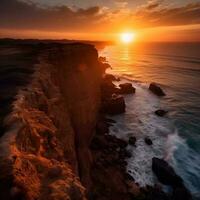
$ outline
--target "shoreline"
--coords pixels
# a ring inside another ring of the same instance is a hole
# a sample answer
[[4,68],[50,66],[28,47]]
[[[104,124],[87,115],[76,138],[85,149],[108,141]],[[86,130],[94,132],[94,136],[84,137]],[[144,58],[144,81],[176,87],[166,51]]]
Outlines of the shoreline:
[[134,95],[135,90],[130,84],[116,88],[112,81],[116,78],[106,75],[102,79],[105,69],[110,65],[98,58],[98,54],[94,46],[78,43],[72,44],[49,44],[36,46],[29,48],[36,48],[38,62],[35,66],[36,71],[34,72],[29,85],[26,89],[22,88],[18,94],[11,112],[7,117],[5,123],[7,132],[1,138],[0,146],[1,150],[0,159],[0,164],[5,173],[0,175],[0,179],[5,185],[5,190],[0,192],[0,196],[5,199],[25,199],[29,200],[36,199],[77,199],[105,200],[138,199],[170,199],[174,198],[165,193],[158,187],[150,187],[140,188],[126,171],[127,164],[126,159],[131,156],[130,152],[126,150],[128,143],[109,134],[109,128],[114,122],[113,120],[106,118],[106,113],[111,114],[119,114],[125,112],[125,104],[123,94],[129,94]]

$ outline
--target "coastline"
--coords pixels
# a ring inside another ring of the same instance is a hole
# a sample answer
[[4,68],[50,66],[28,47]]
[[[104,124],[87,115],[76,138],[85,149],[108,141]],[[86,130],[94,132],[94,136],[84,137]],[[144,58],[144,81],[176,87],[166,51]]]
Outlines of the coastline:
[[[6,191],[1,191],[0,193],[7,192],[5,199],[9,199],[10,195],[14,199],[74,199],[90,199],[108,200],[134,199],[170,199],[175,198],[163,192],[161,188],[157,187],[150,187],[140,188],[126,171],[126,158],[131,157],[130,153],[126,150],[127,142],[116,138],[116,137],[109,135],[109,128],[114,122],[106,118],[106,115],[100,110],[102,103],[102,75],[109,64],[99,61],[97,52],[93,46],[79,43],[74,44],[50,44],[39,47],[39,62],[36,66],[36,70],[30,83],[26,89],[22,89],[18,94],[12,111],[7,118],[6,122],[7,132],[2,136],[0,145],[1,149],[0,162],[1,166],[5,171],[0,178],[8,187]],[[104,84],[104,88],[109,89],[109,97],[114,93],[119,93],[112,84],[112,79],[108,80],[109,86]],[[123,107],[122,96],[119,102]]]

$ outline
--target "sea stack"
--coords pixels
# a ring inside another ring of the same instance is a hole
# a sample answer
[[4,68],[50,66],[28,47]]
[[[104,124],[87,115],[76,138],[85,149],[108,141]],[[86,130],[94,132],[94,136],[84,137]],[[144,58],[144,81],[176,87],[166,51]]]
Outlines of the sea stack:
[[155,83],[151,83],[149,87],[149,90],[155,94],[155,95],[160,96],[165,96],[166,95],[162,89]]

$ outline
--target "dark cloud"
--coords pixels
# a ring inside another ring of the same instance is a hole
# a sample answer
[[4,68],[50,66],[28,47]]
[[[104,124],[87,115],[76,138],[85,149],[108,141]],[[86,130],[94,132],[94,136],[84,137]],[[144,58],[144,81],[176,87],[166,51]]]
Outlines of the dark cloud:
[[100,7],[91,7],[87,9],[78,9],[74,10],[66,6],[48,7],[42,7],[36,4],[29,2],[24,2],[17,0],[1,0],[0,5],[0,28],[27,29],[43,30],[62,31],[81,29],[80,30],[86,29],[96,23],[104,17],[102,13],[100,13]]
[[78,9],[77,14],[79,14],[87,16],[94,16],[99,14],[100,10],[101,9],[97,6],[95,7],[91,7],[87,9],[81,9],[83,8]]
[[163,0],[149,0],[146,5],[141,6],[139,10],[135,11],[130,8],[121,5],[127,5],[128,0],[116,0],[113,2],[122,3],[117,9],[112,9],[96,6],[85,9],[81,8],[73,9],[67,6],[43,7],[30,1],[10,0],[0,0],[0,28],[9,30],[14,29],[46,31],[59,32],[107,32],[112,31],[122,27],[140,28],[162,26],[172,26],[194,24],[200,24],[200,3],[190,4],[180,7],[175,8],[169,7],[164,7]]
[[163,0],[151,0],[149,1],[148,1],[147,5],[145,7],[147,10],[151,10],[157,8],[162,4]]
[[[144,9],[144,8],[140,10],[135,14],[135,18],[141,23],[141,22],[145,24],[145,26],[172,26],[181,25],[196,24],[200,24],[200,3],[194,3],[192,4],[188,4],[182,7],[172,8],[162,8],[154,10],[150,9]],[[157,8],[157,5],[152,6]]]

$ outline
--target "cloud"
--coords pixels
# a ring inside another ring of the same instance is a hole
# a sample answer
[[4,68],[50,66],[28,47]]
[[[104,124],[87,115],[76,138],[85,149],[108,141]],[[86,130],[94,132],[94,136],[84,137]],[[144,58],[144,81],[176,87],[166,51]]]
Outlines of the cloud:
[[31,2],[27,2],[16,0],[1,0],[0,13],[0,28],[21,29],[46,30],[61,31],[78,30],[88,29],[88,27],[93,26],[103,19],[105,15],[105,13],[101,11],[101,8],[97,6],[84,9],[80,8],[75,10],[70,8],[66,6],[48,7],[42,7],[37,4]]
[[110,32],[119,31],[126,27],[131,28],[141,28],[163,26],[175,26],[193,24],[200,24],[200,3],[190,4],[180,7],[173,8],[165,4],[164,0],[149,0],[146,4],[134,9],[128,6],[129,0],[113,0],[117,5],[112,8],[104,6],[95,6],[87,8],[71,8],[65,5],[52,7],[42,6],[31,2],[33,1],[11,0],[1,0],[0,9],[0,29],[15,30],[33,30],[38,31],[65,32],[88,32]]
[[141,23],[145,26],[151,26],[149,27],[156,26],[176,26],[181,25],[196,24],[200,24],[200,3],[187,4],[187,5],[180,7],[173,8],[165,7],[159,7],[159,9],[155,9],[153,8],[158,8],[158,6],[154,1],[154,4],[149,4],[149,6],[148,6],[144,8],[144,7],[137,11],[133,16],[133,17],[137,23]]
[[161,0],[152,0],[148,1],[148,3],[146,7],[146,9],[151,10],[159,7],[160,5],[163,1]]

